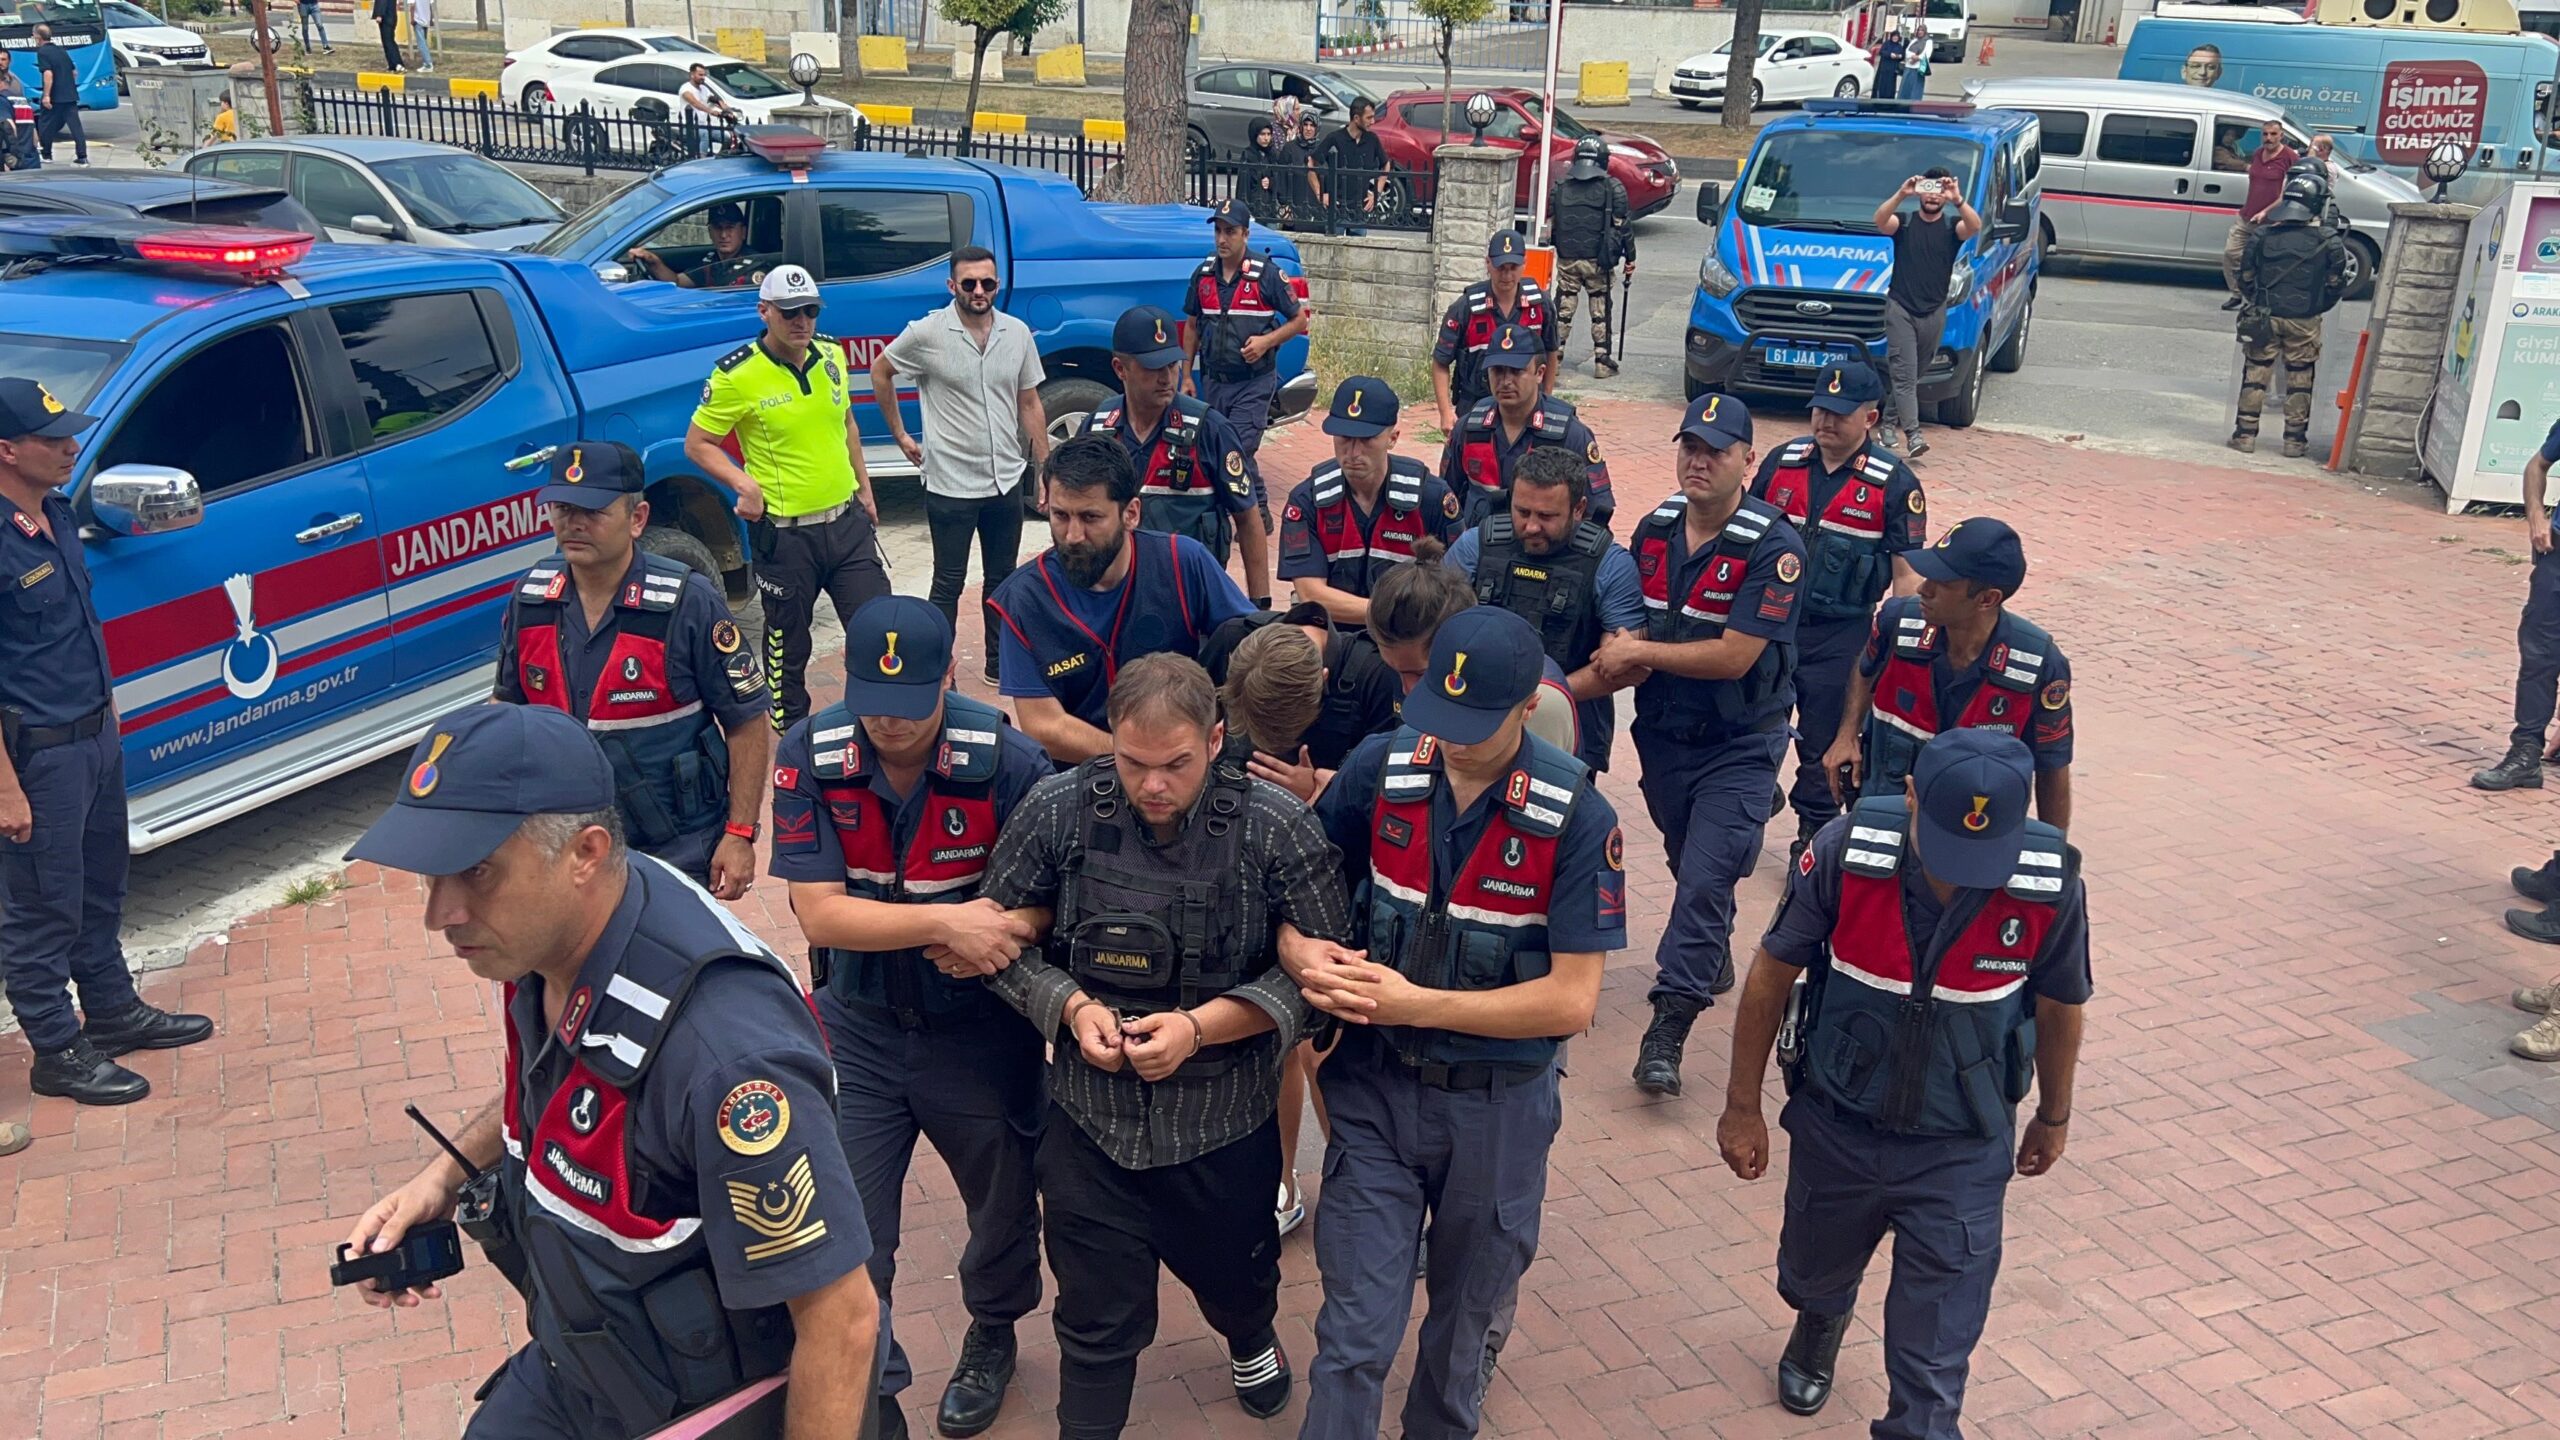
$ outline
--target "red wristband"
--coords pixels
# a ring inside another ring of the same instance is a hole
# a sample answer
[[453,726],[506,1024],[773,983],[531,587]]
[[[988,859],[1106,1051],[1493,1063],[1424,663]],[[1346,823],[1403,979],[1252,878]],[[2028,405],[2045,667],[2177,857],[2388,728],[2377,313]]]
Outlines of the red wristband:
[[727,823],[724,828],[726,835],[744,840],[752,843],[757,839],[760,827],[756,824],[747,824]]

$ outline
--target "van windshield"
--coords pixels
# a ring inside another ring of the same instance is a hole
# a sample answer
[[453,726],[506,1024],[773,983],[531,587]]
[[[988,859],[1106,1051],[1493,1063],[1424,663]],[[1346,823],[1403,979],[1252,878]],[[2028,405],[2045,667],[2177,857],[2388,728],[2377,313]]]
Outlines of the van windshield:
[[1980,151],[1974,143],[1949,137],[1835,130],[1805,130],[1781,134],[1762,143],[1739,189],[1738,215],[1747,223],[1788,228],[1872,232],[1875,209],[1907,179],[1939,166],[1953,174],[1961,192],[1970,196]]

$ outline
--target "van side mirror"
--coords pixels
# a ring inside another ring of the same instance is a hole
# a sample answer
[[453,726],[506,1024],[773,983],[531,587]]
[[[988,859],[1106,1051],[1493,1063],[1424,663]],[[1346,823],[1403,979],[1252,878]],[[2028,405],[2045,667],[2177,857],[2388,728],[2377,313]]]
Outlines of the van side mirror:
[[1715,225],[1721,209],[1722,193],[1721,186],[1715,182],[1700,182],[1696,202],[1696,216],[1702,224]]
[[125,464],[110,467],[91,480],[86,495],[88,510],[97,523],[116,535],[131,536],[159,534],[195,526],[202,519],[202,501],[198,481],[188,470],[144,464]]
[[2031,232],[2033,217],[2029,203],[2022,198],[2014,198],[2002,203],[1992,230],[1992,238],[2002,240],[2025,240]]
[[353,233],[383,239],[396,238],[397,229],[390,221],[370,213],[352,216],[347,227]]

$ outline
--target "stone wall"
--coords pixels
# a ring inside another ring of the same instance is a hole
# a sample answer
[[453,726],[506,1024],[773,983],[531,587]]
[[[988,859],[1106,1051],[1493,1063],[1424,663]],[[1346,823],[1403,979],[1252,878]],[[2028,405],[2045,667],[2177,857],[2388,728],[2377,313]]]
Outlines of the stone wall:
[[2342,459],[2345,471],[2399,479],[2415,467],[2417,424],[2436,386],[2468,227],[2477,207],[2459,204],[2400,203],[2392,206],[2392,222],[2376,284],[2368,350]]
[[1433,307],[1433,259],[1430,239],[1417,234],[1334,237],[1300,234],[1293,236],[1303,261],[1316,322],[1328,338],[1393,354],[1425,353],[1438,312]]
[[[1485,277],[1486,242],[1497,229],[1514,228],[1517,151],[1452,143],[1437,150],[1440,177],[1435,199],[1429,315],[1438,316],[1468,284]],[[1431,337],[1422,334],[1416,341],[1427,346]]]

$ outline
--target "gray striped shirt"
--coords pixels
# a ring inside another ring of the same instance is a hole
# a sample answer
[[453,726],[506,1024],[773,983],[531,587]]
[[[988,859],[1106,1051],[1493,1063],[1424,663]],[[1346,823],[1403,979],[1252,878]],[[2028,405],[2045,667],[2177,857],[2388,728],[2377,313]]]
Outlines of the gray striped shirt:
[[[1282,920],[1312,936],[1349,943],[1352,928],[1338,854],[1309,808],[1275,785],[1253,780],[1237,857],[1244,880],[1238,931],[1255,949],[1245,968],[1260,972],[1225,994],[1269,1013],[1276,1028],[1231,1047],[1234,1062],[1218,1074],[1197,1075],[1178,1069],[1160,1082],[1146,1082],[1129,1069],[1108,1073],[1087,1063],[1062,1021],[1067,1001],[1079,988],[1072,976],[1032,949],[987,983],[1052,1041],[1051,1098],[1117,1163],[1133,1171],[1183,1163],[1245,1136],[1276,1112],[1281,1059],[1301,1040],[1315,1015],[1276,961],[1273,939]],[[990,861],[980,893],[1006,908],[1051,906],[1057,901],[1063,864],[1079,844],[1083,802],[1074,771],[1043,780],[1009,817]],[[1189,845],[1159,846],[1150,836],[1144,852],[1174,870]]]

